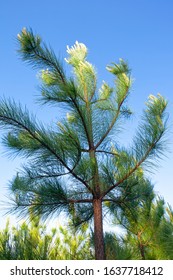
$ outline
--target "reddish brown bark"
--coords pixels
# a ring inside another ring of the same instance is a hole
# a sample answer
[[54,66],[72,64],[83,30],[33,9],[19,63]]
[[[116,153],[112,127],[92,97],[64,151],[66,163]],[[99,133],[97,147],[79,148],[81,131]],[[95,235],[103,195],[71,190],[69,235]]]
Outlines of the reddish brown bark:
[[98,260],[104,260],[106,259],[105,252],[104,243],[103,226],[102,209],[102,203],[101,199],[95,199],[93,200],[94,218],[94,234],[95,252],[95,259]]

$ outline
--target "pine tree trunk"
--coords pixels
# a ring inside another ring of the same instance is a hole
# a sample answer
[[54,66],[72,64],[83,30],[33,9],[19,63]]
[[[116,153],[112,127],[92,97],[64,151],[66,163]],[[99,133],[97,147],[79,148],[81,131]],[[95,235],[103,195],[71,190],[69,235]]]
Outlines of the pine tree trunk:
[[139,244],[140,252],[142,260],[145,260],[145,255],[144,246],[145,245]]
[[102,201],[99,199],[95,199],[93,200],[94,216],[94,234],[95,252],[95,259],[98,260],[104,260],[106,259],[104,245],[103,227],[102,210]]

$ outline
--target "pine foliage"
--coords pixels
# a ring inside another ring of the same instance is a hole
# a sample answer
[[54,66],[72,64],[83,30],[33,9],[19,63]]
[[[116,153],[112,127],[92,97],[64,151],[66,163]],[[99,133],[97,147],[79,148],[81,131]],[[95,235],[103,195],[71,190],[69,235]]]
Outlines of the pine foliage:
[[55,228],[51,228],[48,230],[46,226],[40,222],[39,218],[32,218],[29,225],[25,222],[24,222],[16,227],[10,225],[8,220],[4,229],[0,230],[0,260],[76,260],[93,259],[93,255],[90,243],[90,238],[87,232],[87,229],[83,227],[82,232],[77,232],[71,228],[70,224],[63,227],[59,225]]
[[[140,201],[140,203],[131,209],[126,207],[123,212],[119,213],[119,215],[115,214],[114,222],[116,225],[118,224],[126,230],[126,234],[120,238],[118,244],[121,244],[120,248],[126,252],[125,258],[127,259],[130,254],[130,259],[157,260],[171,260],[173,257],[173,237],[173,228],[172,215],[173,213],[171,207],[166,205],[163,199],[155,196],[152,191],[149,196],[144,199]],[[112,249],[112,256],[116,259],[116,249]],[[108,248],[111,247],[108,242]],[[113,236],[110,237],[113,239]]]

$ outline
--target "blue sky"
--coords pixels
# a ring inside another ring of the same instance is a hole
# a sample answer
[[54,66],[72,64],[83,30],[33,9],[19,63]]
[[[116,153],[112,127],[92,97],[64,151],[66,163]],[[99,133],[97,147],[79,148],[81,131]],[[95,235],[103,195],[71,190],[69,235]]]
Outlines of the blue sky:
[[[38,86],[37,72],[26,65],[19,58],[16,51],[17,48],[16,37],[23,27],[30,27],[42,37],[46,42],[52,46],[57,54],[62,57],[66,57],[66,45],[73,45],[76,40],[87,45],[89,52],[88,60],[94,64],[97,70],[99,84],[104,80],[111,83],[113,78],[105,69],[106,65],[121,58],[128,60],[134,79],[134,84],[129,103],[134,113],[134,116],[127,126],[127,130],[124,135],[123,141],[127,144],[128,136],[130,140],[134,128],[138,122],[148,96],[154,94],[160,93],[168,99],[169,103],[168,111],[170,115],[169,120],[169,131],[168,135],[169,149],[169,153],[166,153],[167,157],[161,161],[159,169],[151,177],[155,187],[156,192],[161,195],[173,206],[172,175],[173,142],[172,138],[173,134],[173,62],[173,0],[113,0],[101,1],[95,0],[81,1],[77,0],[61,1],[56,0],[42,1],[39,0],[35,1],[7,1],[1,1],[0,8],[0,39],[1,37],[0,52],[1,71],[0,78],[0,96],[11,97],[23,104],[26,104],[30,111],[34,112],[42,121],[49,122],[57,118],[57,112],[54,108],[46,107],[41,107],[35,102],[36,97],[39,93]],[[19,168],[21,160],[17,159],[13,160],[4,154],[5,148],[0,144],[0,160],[1,164],[0,175],[0,200],[4,200],[7,195],[8,183]],[[0,224],[5,220],[2,216]]]

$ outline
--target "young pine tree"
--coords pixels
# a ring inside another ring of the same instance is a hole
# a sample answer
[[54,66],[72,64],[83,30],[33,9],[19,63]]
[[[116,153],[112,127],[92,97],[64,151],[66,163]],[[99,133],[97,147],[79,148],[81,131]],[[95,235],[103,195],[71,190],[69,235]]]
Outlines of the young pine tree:
[[[115,215],[115,220],[116,224],[118,223],[126,229],[127,233],[123,237],[121,241],[122,247],[127,252],[131,252],[130,259],[140,259],[144,260],[149,259],[160,260],[162,259],[167,260],[171,260],[173,257],[173,222],[172,218],[173,216],[173,212],[170,206],[166,206],[164,200],[158,197],[151,193],[147,200],[142,200],[140,204],[132,210],[124,209],[119,216]],[[113,251],[113,247],[110,242],[109,248]]]
[[[103,227],[103,211],[107,204],[119,207],[136,198],[130,194],[133,187],[140,186],[143,179],[142,167],[153,159],[159,158],[162,151],[162,140],[166,127],[165,111],[167,103],[161,95],[156,96],[149,96],[141,123],[132,145],[129,149],[118,146],[116,129],[132,114],[126,103],[132,83],[127,63],[120,59],[118,64],[114,63],[106,68],[114,76],[115,86],[111,88],[105,81],[98,90],[95,67],[86,60],[88,50],[84,44],[76,42],[74,46],[67,49],[68,57],[65,61],[73,67],[73,77],[67,77],[63,67],[51,48],[48,48],[38,35],[34,35],[32,31],[24,29],[18,36],[19,48],[19,53],[22,59],[34,67],[40,70],[42,83],[40,101],[45,104],[63,105],[68,112],[67,117],[54,126],[47,128],[37,122],[29,113],[27,109],[23,109],[12,100],[0,100],[0,123],[3,129],[8,129],[8,133],[2,141],[15,153],[25,156],[29,161],[23,167],[23,172],[17,175],[11,184],[11,188],[15,196],[15,209],[22,213],[26,210],[30,209],[34,215],[41,215],[44,219],[49,215],[65,211],[70,214],[74,212],[74,221],[77,226],[94,218],[95,259],[105,259]],[[142,191],[138,190],[138,195],[142,195]]]
[[30,221],[29,225],[25,222],[24,222],[16,227],[11,227],[9,221],[7,221],[5,229],[0,230],[0,260],[75,260],[92,259],[93,257],[90,244],[90,237],[87,232],[87,228],[83,226],[81,232],[76,231],[67,224],[66,227],[58,226],[54,228],[47,230],[47,226],[42,224],[39,219],[39,217],[30,217],[31,221]]

